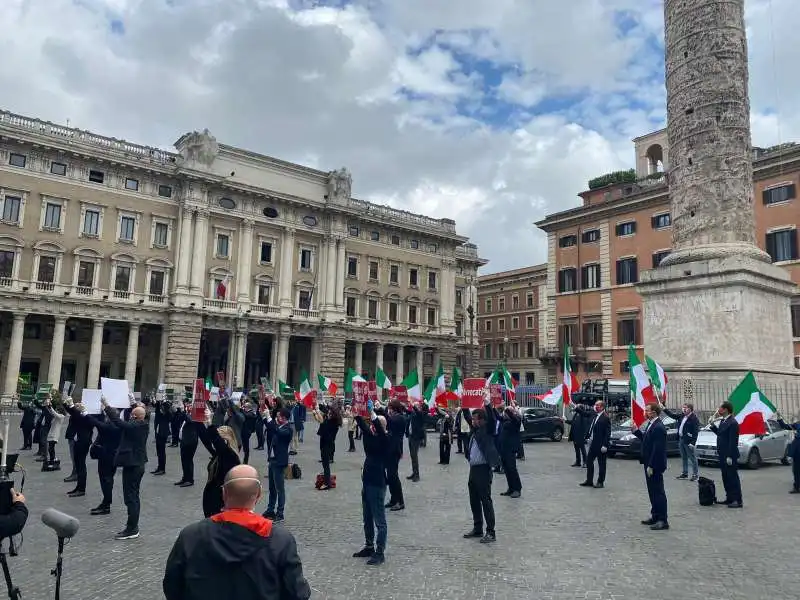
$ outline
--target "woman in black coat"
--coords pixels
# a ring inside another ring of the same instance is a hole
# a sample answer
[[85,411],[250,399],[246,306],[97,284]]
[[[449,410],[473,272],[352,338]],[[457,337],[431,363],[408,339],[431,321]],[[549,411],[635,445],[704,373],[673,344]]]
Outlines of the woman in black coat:
[[331,480],[330,465],[333,459],[335,448],[335,442],[338,431],[342,424],[342,418],[340,412],[335,408],[328,408],[324,414],[318,409],[314,410],[313,415],[315,419],[319,424],[317,434],[320,440],[321,461],[323,469],[323,485],[318,489],[325,490],[330,489]]
[[225,477],[230,469],[240,464],[240,459],[237,451],[238,443],[234,430],[227,426],[218,427],[211,424],[209,419],[201,433],[204,445],[211,450],[211,459],[208,466],[208,480],[203,491],[202,504],[205,518],[222,512],[224,506],[222,489]]

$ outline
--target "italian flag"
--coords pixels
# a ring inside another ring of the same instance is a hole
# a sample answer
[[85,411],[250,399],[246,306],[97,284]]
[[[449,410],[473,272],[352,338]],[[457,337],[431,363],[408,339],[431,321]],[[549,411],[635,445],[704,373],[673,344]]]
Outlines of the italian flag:
[[314,390],[308,375],[305,371],[301,371],[301,380],[299,388],[299,396],[300,400],[305,400],[306,397],[313,393]]
[[456,399],[461,400],[463,393],[463,387],[461,375],[460,370],[454,366],[451,378],[450,389],[455,395]]
[[210,391],[211,387],[213,387],[213,385],[212,380],[210,376],[206,376],[204,384],[207,391]]
[[335,396],[338,389],[336,384],[331,378],[318,374],[318,381],[320,389],[325,391],[329,396]]
[[731,394],[729,400],[733,406],[736,420],[739,424],[739,435],[747,434],[762,435],[766,433],[766,421],[776,413],[776,408],[759,389],[753,373],[749,372]]
[[639,428],[646,420],[644,412],[646,404],[656,402],[654,390],[644,367],[636,354],[634,346],[630,344],[628,354],[628,358],[630,373],[631,409],[632,422]]
[[375,378],[377,386],[380,389],[391,391],[392,387],[391,380],[381,368],[378,368],[376,374],[376,378]]
[[563,388],[561,398],[565,406],[571,404],[571,395],[579,390],[579,383],[576,377],[571,371],[569,356],[570,349],[568,345],[565,349],[563,360]]
[[357,374],[354,369],[350,368],[347,373],[345,381],[345,393],[353,393],[353,382],[367,382],[364,378]]
[[486,388],[487,387],[492,384],[505,385],[508,400],[512,402],[515,398],[515,383],[508,370],[503,366],[501,367],[497,367],[495,370],[487,380]]
[[422,394],[417,371],[413,370],[406,376],[401,385],[406,387],[409,400],[412,403],[422,401]]
[[649,376],[655,389],[660,397],[663,404],[666,404],[666,396],[667,392],[666,387],[668,380],[664,369],[653,359],[649,356],[645,354],[645,360],[649,374]]
[[561,404],[564,399],[564,392],[565,386],[562,382],[562,384],[556,386],[542,396],[537,396],[541,401],[551,405],[557,405]]

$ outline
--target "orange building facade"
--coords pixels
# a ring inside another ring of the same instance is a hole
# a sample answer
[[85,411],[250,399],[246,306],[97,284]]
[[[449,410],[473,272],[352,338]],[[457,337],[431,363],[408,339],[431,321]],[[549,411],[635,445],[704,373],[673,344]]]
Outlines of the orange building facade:
[[[635,288],[641,272],[656,267],[671,250],[672,228],[666,175],[669,160],[666,131],[662,130],[634,140],[636,148],[636,170],[606,178],[617,182],[601,185],[604,181],[594,180],[589,190],[580,194],[582,206],[550,215],[535,224],[548,234],[546,355],[559,355],[566,344],[571,347],[575,366],[582,377],[627,377],[627,349],[631,343],[641,350],[643,341],[641,299]],[[769,149],[754,148],[754,200],[757,237],[760,247],[771,255],[774,263],[787,269],[795,283],[800,283],[800,250],[797,233],[800,211],[797,189],[800,182],[800,145],[785,144]],[[791,308],[795,363],[800,368],[800,292],[798,288],[798,295]]]

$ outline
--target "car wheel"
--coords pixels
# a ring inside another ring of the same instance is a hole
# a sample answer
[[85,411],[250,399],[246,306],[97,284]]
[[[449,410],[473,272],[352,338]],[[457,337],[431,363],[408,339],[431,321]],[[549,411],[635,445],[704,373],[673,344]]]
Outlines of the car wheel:
[[750,452],[747,457],[746,465],[748,469],[758,469],[761,465],[761,459],[759,451],[757,448],[753,448]]
[[550,439],[555,442],[558,442],[562,441],[563,437],[563,431],[561,428],[558,428],[554,429],[550,436]]
[[790,456],[788,454],[788,448],[787,446],[787,451],[781,459],[781,461],[780,461],[782,465],[787,466],[792,464],[792,460]]

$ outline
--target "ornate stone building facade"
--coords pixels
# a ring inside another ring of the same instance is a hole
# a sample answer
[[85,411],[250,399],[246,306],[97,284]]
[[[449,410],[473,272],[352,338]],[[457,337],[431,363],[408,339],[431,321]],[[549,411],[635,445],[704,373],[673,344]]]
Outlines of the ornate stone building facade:
[[222,369],[240,387],[266,376],[296,384],[302,370],[341,379],[349,366],[371,377],[379,366],[397,381],[414,368],[429,376],[440,357],[448,370],[470,352],[466,298],[476,296],[477,270],[485,262],[451,220],[430,218],[352,198],[352,177],[345,168],[327,173],[218,143],[208,131],[188,133],[177,140],[175,154],[0,111],[0,360],[4,398],[15,389],[18,372],[29,372],[36,382],[74,381],[80,388],[97,386],[100,376],[124,377],[146,392],[161,382],[177,386]]

